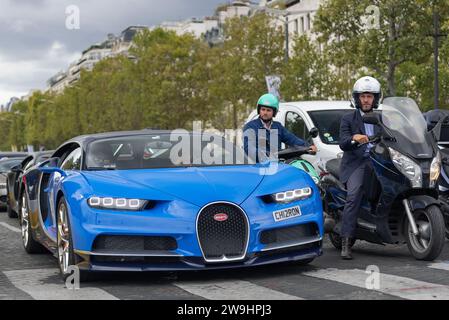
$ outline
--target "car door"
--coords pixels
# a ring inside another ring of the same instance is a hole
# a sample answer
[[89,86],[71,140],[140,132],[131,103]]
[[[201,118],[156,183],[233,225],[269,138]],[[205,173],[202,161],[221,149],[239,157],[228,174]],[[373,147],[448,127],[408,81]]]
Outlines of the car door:
[[[46,194],[48,204],[48,208],[50,212],[52,226],[56,226],[56,216],[57,204],[53,201],[56,197],[57,188],[60,182],[64,177],[60,173],[56,172],[50,175],[48,186],[44,191]],[[59,161],[61,162],[60,169],[65,172],[77,170],[79,171],[81,167],[81,163],[82,149],[79,147],[69,152],[68,152],[67,156]]]

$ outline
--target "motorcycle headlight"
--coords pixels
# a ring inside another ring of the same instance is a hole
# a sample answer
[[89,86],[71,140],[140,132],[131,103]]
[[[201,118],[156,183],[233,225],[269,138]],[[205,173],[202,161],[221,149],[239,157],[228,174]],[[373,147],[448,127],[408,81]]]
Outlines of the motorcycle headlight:
[[413,188],[422,188],[422,171],[420,166],[408,157],[397,151],[389,147],[389,150],[393,163],[398,170],[409,179],[411,183]]
[[313,193],[312,188],[308,187],[309,188],[297,189],[278,193],[271,195],[273,201],[279,203],[288,203],[300,200],[303,200],[311,197]]
[[148,201],[145,200],[135,199],[115,198],[107,197],[92,197],[88,199],[88,205],[93,208],[100,209],[116,210],[131,211],[139,211],[143,209],[147,205]]
[[430,187],[434,187],[436,183],[439,178],[441,171],[441,156],[440,152],[438,152],[436,157],[433,160],[430,169]]

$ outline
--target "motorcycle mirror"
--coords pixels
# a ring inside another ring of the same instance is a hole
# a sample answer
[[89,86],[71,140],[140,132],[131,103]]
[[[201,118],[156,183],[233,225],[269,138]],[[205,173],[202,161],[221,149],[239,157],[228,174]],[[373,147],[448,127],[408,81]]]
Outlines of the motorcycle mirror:
[[449,119],[449,115],[446,116],[440,119],[433,129],[431,131],[436,141],[440,141],[441,137],[441,131],[443,123]]
[[313,138],[317,138],[319,134],[319,130],[315,127],[313,128],[309,131],[309,136]]
[[363,118],[363,122],[367,124],[378,125],[379,125],[379,120],[377,116],[373,115],[364,115]]

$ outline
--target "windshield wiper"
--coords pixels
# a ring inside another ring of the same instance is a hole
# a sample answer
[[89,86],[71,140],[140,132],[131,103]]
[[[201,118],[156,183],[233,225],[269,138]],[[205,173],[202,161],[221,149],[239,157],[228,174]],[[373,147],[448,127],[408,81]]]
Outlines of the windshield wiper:
[[116,170],[116,168],[108,167],[88,167],[87,170],[92,171],[112,171]]

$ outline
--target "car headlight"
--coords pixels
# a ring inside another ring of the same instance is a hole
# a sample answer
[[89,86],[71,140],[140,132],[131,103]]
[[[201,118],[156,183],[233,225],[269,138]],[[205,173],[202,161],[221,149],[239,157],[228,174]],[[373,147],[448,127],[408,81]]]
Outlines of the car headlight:
[[147,205],[148,201],[145,200],[135,199],[115,198],[107,197],[92,197],[88,199],[88,205],[93,208],[100,209],[118,210],[131,211],[139,211],[143,209]]
[[389,147],[389,150],[393,163],[397,169],[409,179],[411,183],[413,188],[422,188],[422,171],[420,166],[408,157],[397,151]]
[[438,152],[436,157],[433,160],[430,169],[430,187],[434,187],[436,183],[439,178],[441,171],[441,165],[442,159],[441,161],[441,156],[440,152]]
[[284,192],[282,192],[271,195],[273,201],[279,203],[288,203],[300,200],[303,200],[311,197],[313,192],[312,188],[308,187],[307,188],[297,189]]

